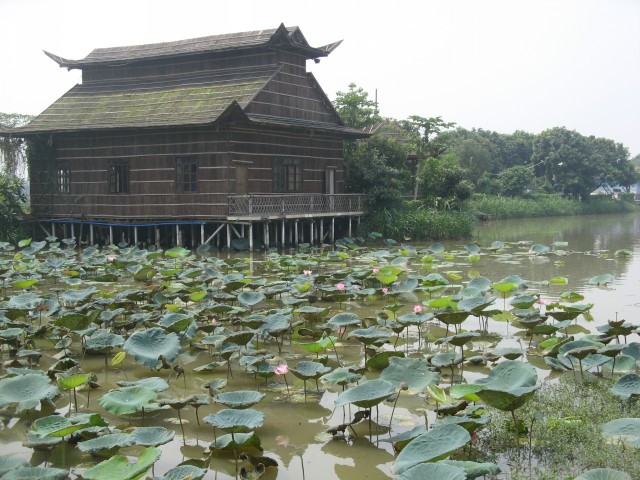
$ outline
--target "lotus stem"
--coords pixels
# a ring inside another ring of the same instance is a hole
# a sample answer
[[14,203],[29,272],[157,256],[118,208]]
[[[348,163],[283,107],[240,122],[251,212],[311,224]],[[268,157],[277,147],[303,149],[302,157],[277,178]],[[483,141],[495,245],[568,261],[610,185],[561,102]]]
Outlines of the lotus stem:
[[391,430],[392,422],[396,406],[400,396],[401,389],[398,393],[393,405],[392,411],[389,423],[389,428],[390,432],[389,432],[391,435]]
[[302,476],[303,480],[305,480],[305,476],[304,463],[302,455],[300,455],[302,471]]
[[183,445],[187,446],[186,445],[186,439],[183,425],[181,417],[180,409],[177,409],[178,417],[182,433],[183,437]]

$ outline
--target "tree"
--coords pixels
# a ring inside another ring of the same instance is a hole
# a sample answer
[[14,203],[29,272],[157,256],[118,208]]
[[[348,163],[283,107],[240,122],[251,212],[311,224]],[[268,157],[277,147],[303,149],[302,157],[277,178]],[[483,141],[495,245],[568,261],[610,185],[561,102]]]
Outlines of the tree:
[[[24,143],[20,137],[6,136],[0,136],[0,165],[5,174],[11,176],[25,176],[26,161]],[[21,126],[30,122],[33,117],[28,115],[16,114],[10,114],[0,113],[0,125],[11,128]]]
[[467,180],[465,180],[465,171],[459,166],[444,159],[430,157],[425,160],[418,179],[419,196],[424,201],[426,205],[438,208],[450,208],[459,206],[461,202],[469,198],[473,192],[473,185]]
[[376,102],[369,99],[368,93],[361,87],[357,87],[355,83],[350,83],[348,92],[338,91],[335,99],[333,103],[334,107],[342,119],[346,126],[354,128],[363,128],[369,126],[374,125],[382,120],[378,112],[378,107]]
[[[441,117],[432,117],[428,118],[414,115],[401,122],[402,127],[407,131],[412,142],[415,147],[415,152],[417,159],[412,176],[417,179],[422,177],[421,172],[421,168],[425,158],[439,158],[451,147],[451,137],[447,135],[448,131],[455,126],[455,122],[444,122]],[[414,199],[418,198],[418,180],[414,184]]]
[[14,176],[9,176],[4,174],[0,174],[0,241],[15,243],[23,236],[23,224],[22,219],[23,213],[23,209],[26,199],[22,180]]
[[582,199],[587,199],[590,193],[600,185],[600,175],[601,171],[596,163],[588,140],[577,132],[569,130],[563,127],[556,127],[547,130],[538,135],[534,141],[532,160],[536,167],[539,176],[543,176],[556,192],[566,196],[572,196]]
[[529,166],[517,165],[503,171],[498,175],[499,189],[501,195],[512,197],[520,197],[525,196],[531,190],[534,183],[534,176]]

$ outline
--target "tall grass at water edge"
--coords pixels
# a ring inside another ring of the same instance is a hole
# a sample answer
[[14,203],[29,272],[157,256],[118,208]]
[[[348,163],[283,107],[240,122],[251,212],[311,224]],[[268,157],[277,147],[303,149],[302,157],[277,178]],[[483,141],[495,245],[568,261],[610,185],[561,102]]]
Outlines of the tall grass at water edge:
[[591,214],[601,214],[624,213],[639,211],[638,207],[632,203],[619,201],[606,196],[593,197],[584,202],[555,195],[536,194],[528,198],[519,198],[485,195],[475,195],[466,204],[466,209],[479,215],[484,214],[496,219],[554,216]]
[[392,238],[398,240],[438,240],[471,238],[477,221],[475,216],[472,212],[441,211],[411,207],[401,209],[386,209],[371,213],[363,222],[360,229],[361,233],[378,232],[385,238]]

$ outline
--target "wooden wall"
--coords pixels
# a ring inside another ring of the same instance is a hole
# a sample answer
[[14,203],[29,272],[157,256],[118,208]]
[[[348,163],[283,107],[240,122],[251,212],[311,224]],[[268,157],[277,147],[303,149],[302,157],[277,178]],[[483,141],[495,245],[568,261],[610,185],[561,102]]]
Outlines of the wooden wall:
[[[50,163],[34,159],[31,182],[31,201],[33,214],[41,218],[89,219],[116,222],[212,220],[225,218],[227,214],[228,195],[236,193],[236,167],[247,167],[248,193],[273,193],[273,166],[275,158],[301,158],[303,165],[303,193],[324,193],[326,168],[335,169],[336,186],[335,193],[344,192],[343,181],[342,138],[310,132],[292,132],[235,126],[232,130],[219,131],[214,127],[154,131],[134,133],[68,134],[55,136],[56,160]],[[177,156],[195,156],[198,160],[198,188],[196,193],[176,193],[176,176],[175,165]],[[111,161],[129,161],[129,193],[109,193],[109,166]],[[58,167],[68,168],[70,172],[70,193],[57,193],[55,178]]]

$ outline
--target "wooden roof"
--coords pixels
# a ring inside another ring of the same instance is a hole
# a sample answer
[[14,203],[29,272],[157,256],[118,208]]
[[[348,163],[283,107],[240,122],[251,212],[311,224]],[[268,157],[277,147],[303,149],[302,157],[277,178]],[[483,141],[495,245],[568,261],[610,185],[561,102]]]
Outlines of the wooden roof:
[[199,78],[193,74],[167,76],[147,79],[143,82],[125,81],[94,82],[76,85],[62,97],[20,131],[25,132],[70,131],[121,128],[139,128],[163,126],[192,125],[214,123],[234,101],[243,109],[278,70],[278,65],[217,72],[204,72]]
[[282,23],[278,28],[218,35],[177,41],[142,45],[94,49],[85,59],[72,60],[61,57],[45,51],[45,53],[62,67],[70,69],[93,65],[113,65],[167,57],[231,51],[261,47],[279,48],[293,51],[305,55],[307,59],[312,59],[326,56],[339,45],[341,41],[316,48],[309,45],[298,27],[285,27]]

